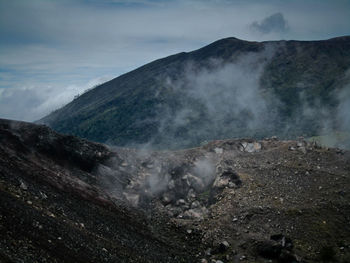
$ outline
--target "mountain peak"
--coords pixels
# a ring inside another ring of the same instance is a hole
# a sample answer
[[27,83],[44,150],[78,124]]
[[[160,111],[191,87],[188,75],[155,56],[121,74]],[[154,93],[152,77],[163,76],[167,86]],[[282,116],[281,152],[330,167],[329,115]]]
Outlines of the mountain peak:
[[[158,148],[178,148],[198,145],[205,140],[250,136],[258,138],[275,135],[285,138],[294,138],[301,135],[308,136],[318,135],[331,130],[347,131],[346,123],[350,123],[343,111],[350,100],[345,88],[349,82],[346,73],[350,64],[350,46],[349,35],[322,41],[282,41],[254,42],[241,40],[232,37],[219,40],[192,52],[176,54],[150,63],[101,85],[76,99],[64,107],[41,120],[58,131],[76,135],[99,142],[106,142],[120,146],[148,144]],[[320,106],[324,110],[319,113]]]

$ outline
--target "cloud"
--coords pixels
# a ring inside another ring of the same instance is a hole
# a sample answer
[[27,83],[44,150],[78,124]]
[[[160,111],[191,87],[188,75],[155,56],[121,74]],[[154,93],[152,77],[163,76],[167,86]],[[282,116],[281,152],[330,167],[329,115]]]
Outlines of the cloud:
[[286,19],[284,17],[282,13],[275,13],[263,19],[260,23],[256,21],[251,24],[251,28],[260,32],[263,34],[267,34],[272,32],[283,33],[287,32],[289,29],[288,23]]
[[70,85],[65,87],[51,86],[47,85],[39,86],[31,86],[25,85],[15,88],[0,88],[0,118],[6,118],[18,120],[31,121],[37,120],[42,117],[48,114],[52,111],[63,106],[67,103],[71,101],[74,97],[88,89],[111,79],[107,77],[101,77],[89,81],[80,85]]

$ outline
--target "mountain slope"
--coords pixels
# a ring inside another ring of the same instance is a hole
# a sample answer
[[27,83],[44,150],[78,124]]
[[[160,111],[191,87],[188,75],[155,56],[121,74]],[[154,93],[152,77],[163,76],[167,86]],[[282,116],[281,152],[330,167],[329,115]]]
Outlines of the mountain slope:
[[178,54],[155,61],[103,84],[87,92],[62,108],[44,118],[39,122],[47,124],[57,131],[75,135],[95,141],[111,143],[116,145],[147,144],[160,148],[176,148],[197,145],[206,140],[248,136],[262,137],[276,135],[286,138],[303,135],[316,135],[328,130],[347,130],[350,125],[350,121],[344,112],[350,106],[349,77],[348,71],[350,63],[350,37],[343,37],[322,41],[286,41],[250,42],[232,38],[222,39],[196,51]]
[[111,148],[71,136],[61,135],[44,126],[0,119],[0,262],[226,262],[287,263],[350,262],[350,193],[350,153],[344,150],[323,148],[303,140],[295,141],[280,141],[275,138],[260,140],[244,139],[213,141],[202,147],[176,151],[149,151],[124,148]]
[[110,151],[107,147],[70,136],[63,136],[44,126],[38,126],[28,123],[5,120],[0,121],[0,262],[155,262],[174,262],[193,262],[194,244],[184,249],[183,244],[190,244],[184,234],[172,225],[166,225],[162,219],[155,216],[151,220],[142,212],[112,198],[101,184],[102,179],[96,171],[97,167],[111,158],[116,158],[117,154]]

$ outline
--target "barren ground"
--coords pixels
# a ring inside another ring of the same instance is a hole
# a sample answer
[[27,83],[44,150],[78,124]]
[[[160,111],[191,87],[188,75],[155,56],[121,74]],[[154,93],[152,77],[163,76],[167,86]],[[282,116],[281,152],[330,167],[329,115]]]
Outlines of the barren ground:
[[214,141],[202,147],[172,152],[162,152],[109,147],[72,137],[58,134],[46,127],[20,122],[0,120],[0,131],[0,262],[219,262],[350,262],[350,208],[349,204],[350,174],[350,153],[339,149],[324,148],[302,141],[280,141],[274,138],[257,141],[249,139]]

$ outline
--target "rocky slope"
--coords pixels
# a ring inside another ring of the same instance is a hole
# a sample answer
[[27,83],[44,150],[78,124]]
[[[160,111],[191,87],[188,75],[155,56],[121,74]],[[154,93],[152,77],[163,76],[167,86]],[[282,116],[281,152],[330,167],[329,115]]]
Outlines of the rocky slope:
[[0,262],[7,262],[155,262],[350,262],[350,208],[349,204],[350,168],[350,153],[344,150],[323,148],[303,140],[295,141],[279,141],[275,137],[258,141],[248,139],[213,141],[201,147],[178,151],[150,151],[146,149],[111,148],[69,136],[60,135],[46,127],[1,119],[0,124],[0,244]]
[[94,169],[100,164],[117,155],[102,145],[81,140],[73,137],[60,135],[45,127],[26,123],[1,120],[0,125],[0,262],[155,262],[189,262],[193,261],[194,253],[185,234],[173,226],[165,224],[162,218],[148,218],[145,214],[134,209],[123,202],[114,200],[100,185],[100,180]]
[[217,139],[248,137],[260,138],[275,135],[285,138],[295,138],[302,135],[311,136],[327,133],[331,131],[350,131],[350,121],[347,113],[350,108],[349,76],[348,72],[350,63],[350,37],[341,37],[323,41],[284,41],[250,42],[232,38],[222,39],[193,52],[181,53],[155,61],[103,84],[85,93],[67,105],[39,121],[47,124],[57,131],[82,137],[90,140],[122,146],[140,144],[148,144],[158,149],[181,148],[197,146],[202,142]]

